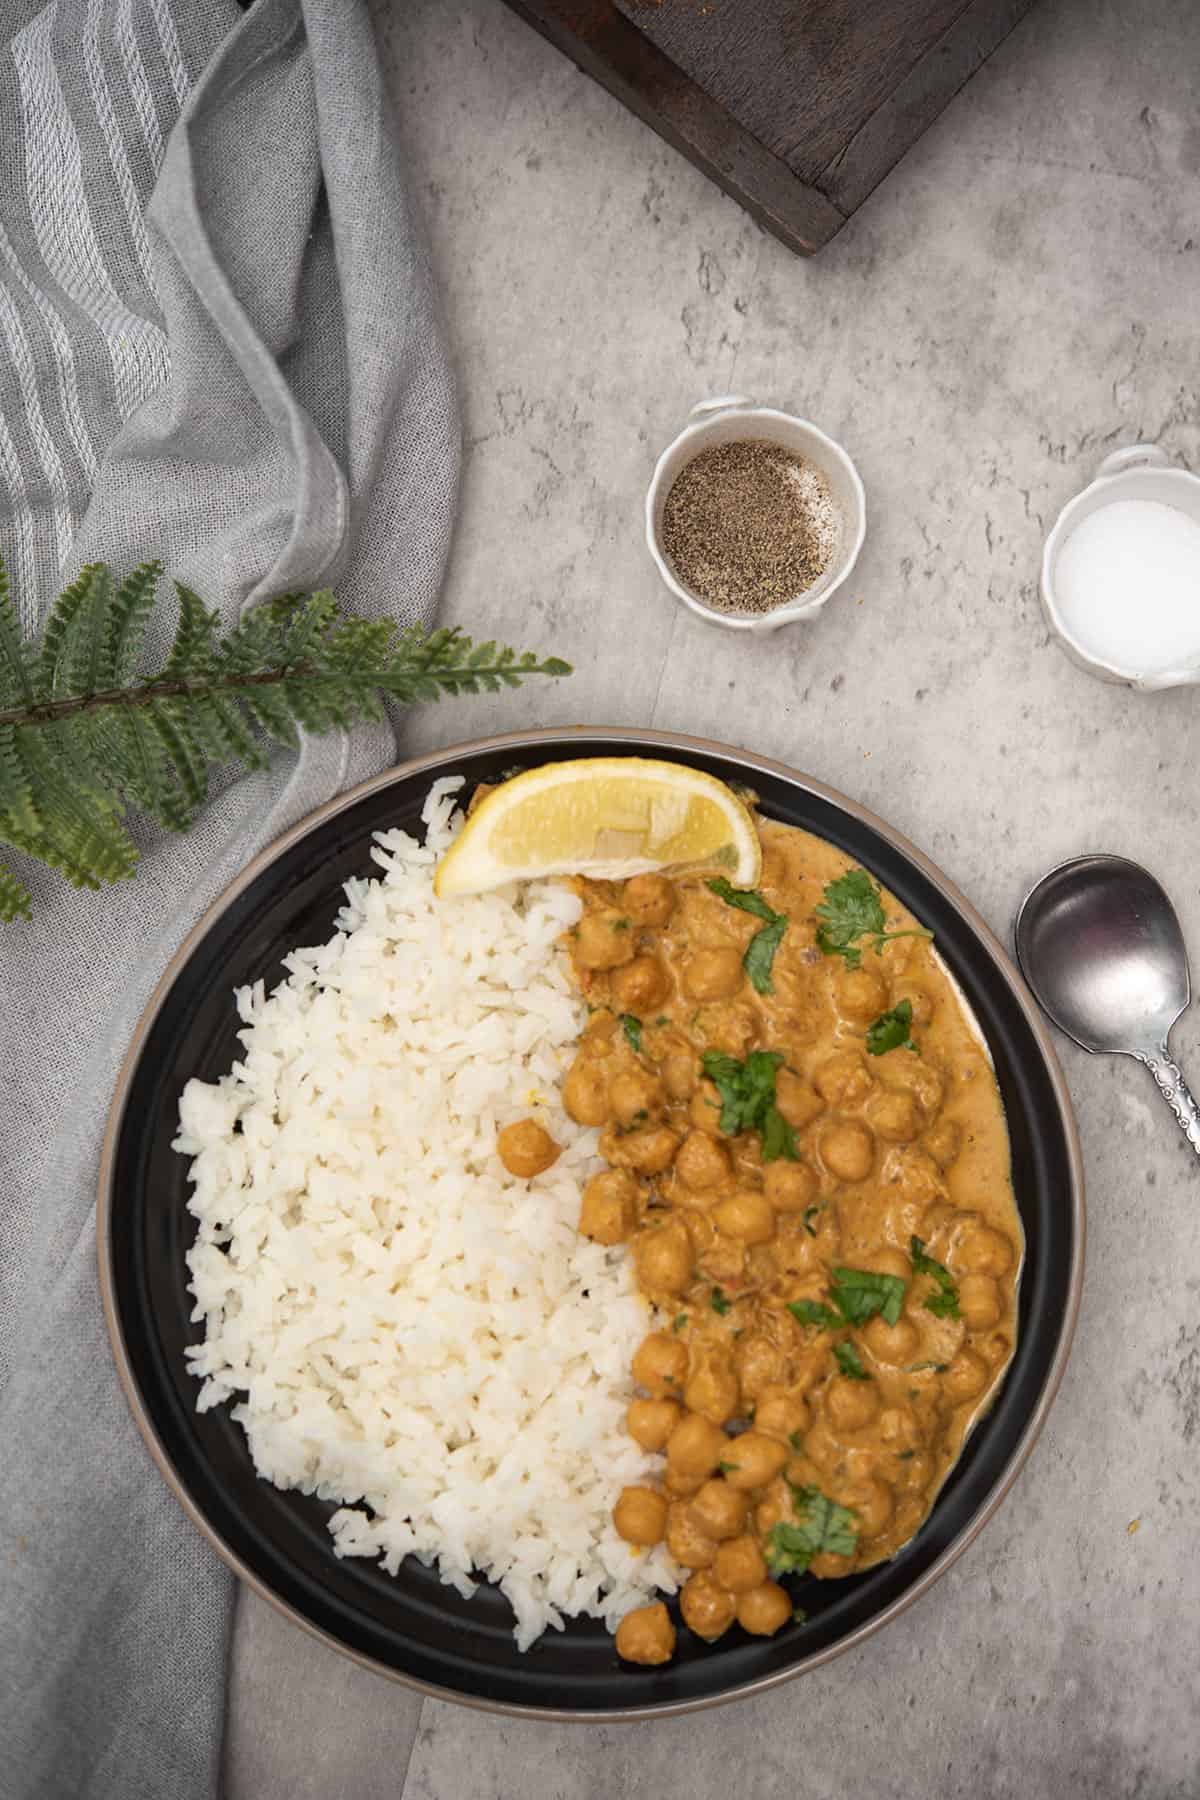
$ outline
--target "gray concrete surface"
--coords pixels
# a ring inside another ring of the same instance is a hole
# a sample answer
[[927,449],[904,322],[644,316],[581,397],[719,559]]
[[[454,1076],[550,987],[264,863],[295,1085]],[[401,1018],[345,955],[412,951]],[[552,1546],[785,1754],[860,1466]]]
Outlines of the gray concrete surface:
[[[863,799],[924,845],[1002,931],[1030,879],[1063,855],[1105,846],[1146,861],[1169,886],[1200,959],[1200,862],[1194,831],[1200,700],[1189,690],[1151,699],[1093,683],[1046,641],[1034,588],[1043,531],[1112,445],[1148,436],[1200,467],[1194,380],[1200,360],[1200,10],[1183,0],[1043,0],[819,260],[799,263],[495,0],[376,0],[394,91],[449,310],[469,439],[461,523],[444,616],[574,659],[573,681],[497,701],[465,701],[415,715],[409,743],[422,749],[521,722],[612,722],[697,730],[783,758]],[[681,1721],[601,1730],[502,1721],[434,1702],[417,1711],[403,1691],[342,1663],[252,1601],[242,1606],[233,1683],[228,1790],[232,1800],[346,1796],[346,1800],[614,1800],[646,1791],[668,1800],[848,1800],[883,1792],[895,1800],[1193,1800],[1200,1792],[1200,1596],[1195,1523],[1200,1487],[1200,1171],[1140,1070],[1064,1049],[1091,1182],[1088,1275],[1075,1355],[1046,1433],[1015,1490],[976,1546],[919,1606],[860,1651],[771,1697]],[[868,490],[869,537],[856,580],[814,625],[749,645],[685,617],[658,585],[640,539],[640,504],[653,459],[695,399],[735,388],[795,408],[827,426],[857,457]],[[1200,1071],[1200,1028],[1188,1018],[1176,1037],[1180,1058]]]

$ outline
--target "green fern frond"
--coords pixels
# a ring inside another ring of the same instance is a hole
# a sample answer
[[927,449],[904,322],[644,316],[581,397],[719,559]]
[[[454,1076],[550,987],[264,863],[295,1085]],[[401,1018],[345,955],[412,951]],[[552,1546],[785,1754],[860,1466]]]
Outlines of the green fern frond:
[[179,605],[179,616],[175,638],[162,673],[165,679],[207,675],[212,669],[214,646],[220,625],[219,614],[209,611],[193,590],[178,582],[175,586]]
[[10,870],[0,864],[0,922],[6,923],[19,919],[32,919],[31,897],[28,890]]
[[[37,646],[25,644],[0,560],[0,841],[56,870],[77,887],[95,888],[133,875],[138,855],[123,816],[134,808],[171,830],[185,830],[207,797],[210,764],[267,765],[270,740],[295,750],[302,732],[317,734],[386,718],[382,696],[404,703],[518,687],[526,677],[568,675],[568,664],[486,641],[477,645],[457,627],[397,630],[394,623],[342,616],[330,590],[285,595],[253,608],[228,632],[191,589],[177,583],[178,622],[169,654],[158,673],[138,673],[162,567],[154,560],[142,564],[118,585],[106,564],[89,565],[53,604]],[[16,874],[0,866],[0,921],[29,917],[30,895]]]
[[114,686],[124,686],[136,673],[149,618],[153,608],[162,567],[158,561],[151,561],[141,565],[130,574],[118,589],[110,612],[107,680]]
[[6,706],[19,701],[28,701],[34,697],[35,685],[29,649],[23,639],[5,568],[0,559],[0,703]]
[[114,587],[112,572],[104,565],[91,565],[84,573],[88,578],[80,605],[68,629],[66,649],[65,691],[86,698],[97,692],[106,682],[110,659],[110,616]]

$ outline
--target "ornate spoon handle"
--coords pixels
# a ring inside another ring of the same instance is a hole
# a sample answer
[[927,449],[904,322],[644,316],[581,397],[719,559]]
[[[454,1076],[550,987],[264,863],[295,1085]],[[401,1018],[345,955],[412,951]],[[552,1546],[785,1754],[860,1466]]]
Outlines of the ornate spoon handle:
[[1181,1070],[1171,1056],[1169,1047],[1165,1041],[1155,1053],[1139,1053],[1139,1058],[1149,1070],[1195,1152],[1200,1156],[1200,1107],[1190,1091]]

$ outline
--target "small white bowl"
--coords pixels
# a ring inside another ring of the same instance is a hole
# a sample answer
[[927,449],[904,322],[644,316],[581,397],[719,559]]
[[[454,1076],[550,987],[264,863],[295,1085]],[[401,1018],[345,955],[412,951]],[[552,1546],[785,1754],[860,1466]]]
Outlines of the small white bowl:
[[1147,671],[1110,663],[1091,654],[1065,622],[1054,591],[1057,559],[1073,529],[1091,514],[1116,500],[1155,501],[1170,505],[1200,523],[1200,478],[1173,464],[1159,445],[1142,443],[1120,448],[1101,461],[1092,483],[1064,507],[1045,541],[1041,574],[1041,595],[1044,613],[1050,629],[1070,659],[1086,671],[1103,680],[1147,691],[1200,683],[1200,646],[1193,661],[1170,671]]
[[[709,623],[740,631],[768,633],[792,622],[814,617],[851,573],[861,549],[866,529],[865,494],[857,469],[845,450],[811,423],[741,396],[726,396],[702,402],[692,408],[687,425],[660,456],[646,496],[646,541],[664,582],[676,598]],[[679,579],[662,546],[661,533],[664,504],[679,471],[701,451],[733,440],[770,440],[805,459],[823,474],[842,519],[841,542],[820,578],[793,599],[763,614],[728,613],[714,608]]]

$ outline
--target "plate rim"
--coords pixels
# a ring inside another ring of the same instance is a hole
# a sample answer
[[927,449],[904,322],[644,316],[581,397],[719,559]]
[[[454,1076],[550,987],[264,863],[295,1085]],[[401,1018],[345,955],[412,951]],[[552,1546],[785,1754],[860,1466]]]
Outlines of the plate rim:
[[[856,1648],[915,1604],[967,1550],[998,1511],[1028,1461],[1060,1389],[1073,1344],[1081,1302],[1086,1248],[1086,1204],[1082,1147],[1070,1094],[1050,1031],[1013,957],[979,912],[942,870],[901,832],[863,804],[793,766],[717,740],[681,733],[631,727],[589,725],[537,727],[462,741],[390,766],[322,804],[257,853],[194,923],[167,964],[139,1016],[115,1082],[102,1141],[97,1181],[96,1243],[101,1301],[109,1343],[124,1396],[155,1466],[184,1513],[235,1576],[286,1619],[355,1664],[431,1698],[510,1717],[577,1723],[628,1723],[672,1717],[763,1694]],[[300,840],[374,792],[468,756],[504,750],[535,750],[566,742],[585,744],[591,740],[643,750],[656,748],[718,756],[801,787],[875,831],[918,868],[962,916],[1003,977],[1039,1046],[1064,1130],[1069,1176],[1066,1196],[1074,1235],[1065,1311],[1053,1357],[1037,1401],[985,1501],[931,1565],[887,1607],[839,1640],[778,1669],[716,1694],[620,1710],[538,1706],[471,1695],[427,1681],[379,1661],[315,1624],[279,1595],[224,1541],[188,1492],[159,1439],[133,1372],[116,1300],[112,1242],[115,1158],[132,1080],[146,1040],[177,977],[196,946],[245,889]]]

